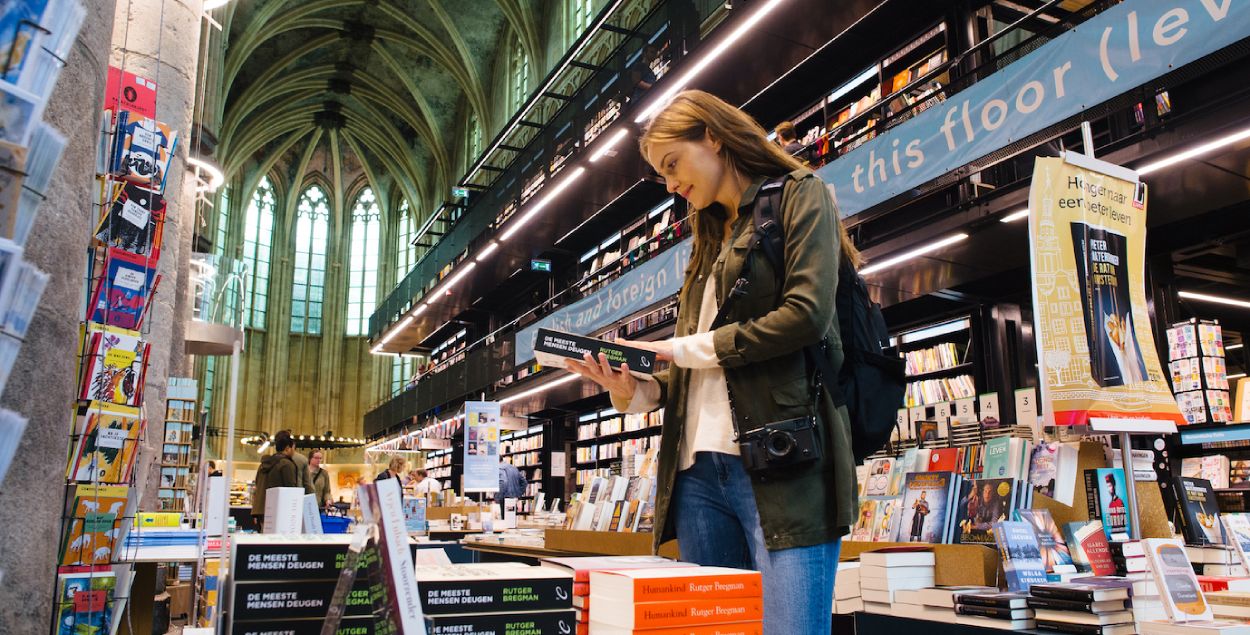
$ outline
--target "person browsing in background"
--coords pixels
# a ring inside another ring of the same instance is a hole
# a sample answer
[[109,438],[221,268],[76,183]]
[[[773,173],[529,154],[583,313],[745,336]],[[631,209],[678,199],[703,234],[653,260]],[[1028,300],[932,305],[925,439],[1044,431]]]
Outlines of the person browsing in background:
[[777,125],[774,129],[775,136],[778,143],[786,153],[805,163],[809,162],[810,158],[805,150],[805,146],[798,141],[797,131],[793,123],[789,121],[783,121]]
[[389,460],[388,468],[379,473],[375,479],[376,481],[394,478],[399,478],[404,472],[406,465],[406,459],[397,455]]
[[[849,418],[845,407],[836,407],[827,390],[813,391],[805,353],[814,349],[825,356],[836,374],[844,360],[834,305],[840,265],[859,267],[859,255],[848,238],[826,184],[769,138],[749,115],[706,92],[690,90],[679,93],[646,125],[639,142],[642,155],[673,192],[685,198],[692,211],[693,249],[679,298],[675,338],[657,342],[629,342],[673,363],[668,370],[638,380],[625,364],[614,370],[605,356],[569,362],[569,368],[606,388],[617,411],[635,413],[664,409],[656,489],[654,546],[676,537],[684,562],[761,570],[763,577],[765,634],[830,633],[833,591],[841,540],[858,518],[857,487]],[[735,429],[758,435],[766,424],[791,420],[816,422],[811,458],[783,467],[745,466]],[[774,214],[783,237],[784,261],[777,271],[760,249],[752,249],[756,200],[764,187],[782,190]],[[720,320],[716,319],[750,258],[749,283]]]
[[428,476],[427,470],[420,468],[415,471],[412,486],[415,494],[420,496],[441,491],[441,484],[438,479]]
[[[518,499],[525,495],[525,491],[528,483],[526,477],[511,462],[511,457],[505,457],[500,460],[498,467],[499,481],[499,488],[494,499],[502,508],[504,499],[509,498]],[[508,450],[506,445],[500,449],[502,454],[507,454]]]
[[[295,449],[292,458],[297,467],[297,475],[299,479],[299,486],[304,488],[307,494],[314,493],[310,480],[309,467],[309,460],[307,456],[298,451],[298,447],[293,446]],[[295,444],[295,438],[289,429],[283,431],[292,439],[292,443]]]
[[310,483],[317,502],[318,509],[323,509],[329,504],[330,490],[330,478],[327,471],[322,466],[324,455],[323,451],[319,450],[314,450],[309,457],[309,463]]
[[262,459],[255,478],[255,490],[253,496],[252,515],[255,519],[258,527],[263,526],[267,490],[276,487],[300,487],[296,465],[293,459],[294,449],[294,442],[289,433],[281,430],[275,437],[273,444],[274,452]]

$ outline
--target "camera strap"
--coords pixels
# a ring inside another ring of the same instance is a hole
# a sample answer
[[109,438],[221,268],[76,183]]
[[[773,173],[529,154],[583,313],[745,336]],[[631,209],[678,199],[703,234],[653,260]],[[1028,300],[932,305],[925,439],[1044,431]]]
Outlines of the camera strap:
[[[736,302],[748,293],[755,251],[761,251],[774,267],[778,279],[773,306],[780,306],[785,274],[784,249],[783,231],[778,217],[786,176],[769,178],[761,187],[752,208],[753,234],[741,267],[733,286],[719,310],[710,328],[711,331],[730,322],[729,316]],[[821,388],[827,388],[837,404],[843,403],[833,370],[827,354],[827,341],[822,339],[820,343],[803,348],[807,368],[816,370],[811,376],[810,387],[813,417],[818,410],[819,398]],[[733,395],[730,389],[729,397],[735,434],[740,437]]]

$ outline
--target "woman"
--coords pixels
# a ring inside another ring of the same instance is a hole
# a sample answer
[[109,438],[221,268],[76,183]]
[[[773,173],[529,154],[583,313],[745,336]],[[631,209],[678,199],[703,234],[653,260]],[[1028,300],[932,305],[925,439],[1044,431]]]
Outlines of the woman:
[[[856,485],[849,424],[845,408],[836,408],[826,390],[813,396],[803,349],[824,339],[835,370],[844,361],[834,306],[840,259],[858,266],[858,254],[847,239],[827,188],[813,173],[768,140],[762,128],[746,114],[704,91],[684,91],[656,115],[640,139],[641,152],[673,192],[685,197],[693,209],[694,247],[679,301],[675,339],[638,344],[675,363],[669,370],[640,382],[624,368],[614,371],[604,357],[569,364],[572,369],[607,388],[618,411],[641,412],[665,407],[656,492],[656,544],[677,537],[683,560],[704,564],[759,569],[764,575],[765,633],[828,633],[831,627],[833,586],[841,539],[857,519]],[[735,439],[734,420],[746,432],[765,424],[809,415],[818,414],[821,458],[789,468],[752,474],[745,471]],[[778,290],[777,275],[762,252],[749,249],[753,231],[752,209],[762,184],[770,177],[785,177],[778,217],[784,229],[784,278]],[[747,293],[735,300],[725,325],[709,328],[748,257],[753,258]]]
[[388,468],[379,473],[375,479],[377,481],[393,478],[400,478],[404,473],[406,465],[406,459],[400,456],[395,456],[389,460]]

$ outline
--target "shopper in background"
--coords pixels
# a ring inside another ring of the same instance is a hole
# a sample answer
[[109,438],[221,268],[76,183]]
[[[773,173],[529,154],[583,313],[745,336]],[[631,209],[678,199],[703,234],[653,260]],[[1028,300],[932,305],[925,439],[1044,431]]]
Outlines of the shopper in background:
[[776,139],[778,143],[786,153],[796,158],[801,162],[806,163],[810,162],[810,158],[805,150],[805,146],[798,141],[797,131],[793,123],[789,121],[783,121],[775,127],[774,131]]
[[210,477],[215,476],[222,476],[222,472],[217,467],[215,461],[209,460],[207,464],[209,475]]
[[252,515],[255,519],[258,527],[263,527],[263,520],[265,511],[266,491],[271,488],[280,487],[300,487],[296,465],[293,459],[294,451],[294,442],[289,433],[282,431],[276,435],[273,444],[274,452],[263,458],[256,474],[252,508]]
[[[310,494],[314,492],[310,479],[309,466],[309,460],[307,456],[299,452],[297,448],[292,457],[297,467],[297,473],[300,485],[299,486],[305,489],[306,494]],[[289,436],[294,444],[295,439],[290,430],[283,430]]]
[[400,478],[404,473],[406,465],[406,459],[400,456],[396,456],[391,459],[388,465],[388,468],[379,473],[375,480],[377,481],[394,478]]
[[417,469],[414,473],[414,481],[412,485],[415,494],[419,496],[423,496],[430,493],[436,493],[441,491],[441,484],[438,479],[428,476],[427,470],[423,469]]
[[329,504],[330,488],[330,479],[327,471],[321,466],[324,459],[323,451],[319,450],[314,450],[309,457],[309,463],[310,483],[316,498],[318,509],[323,509]]
[[[829,633],[834,581],[842,536],[848,533],[858,514],[856,477],[848,415],[825,391],[813,392],[803,351],[822,342],[835,373],[844,360],[834,307],[840,260],[857,267],[860,256],[845,234],[826,184],[766,137],[765,132],[748,114],[701,90],[677,94],[647,126],[640,141],[641,152],[673,192],[688,199],[695,241],[680,298],[675,339],[658,342],[630,342],[674,363],[668,370],[639,381],[624,364],[618,371],[603,357],[568,364],[572,369],[607,388],[617,411],[636,413],[664,408],[655,511],[655,545],[677,537],[682,559],[700,564],[759,569],[763,573],[766,634]],[[747,473],[735,436],[735,423],[744,433],[759,430],[764,424],[811,416],[816,415],[819,458],[787,467]],[[752,249],[754,206],[766,179],[784,177],[777,218],[784,238],[784,272],[776,272],[761,250]],[[750,283],[718,328],[710,328],[749,257],[751,261]]]
[[510,462],[510,458],[500,459],[499,468],[499,488],[494,500],[502,507],[504,499],[509,498],[518,499],[525,495],[525,491],[528,483],[526,477]]

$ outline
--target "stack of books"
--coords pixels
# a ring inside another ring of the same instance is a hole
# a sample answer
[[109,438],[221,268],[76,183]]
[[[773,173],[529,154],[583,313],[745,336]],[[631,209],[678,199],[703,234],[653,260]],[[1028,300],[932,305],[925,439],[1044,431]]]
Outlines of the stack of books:
[[903,590],[918,590],[934,586],[935,557],[932,551],[902,548],[861,553],[859,572],[861,595],[865,611],[870,613],[891,614],[896,592]]
[[864,611],[865,608],[861,593],[860,580],[860,562],[839,562],[835,582],[834,613],[846,615]]
[[1035,585],[1031,587],[1028,605],[1035,611],[1038,629],[1093,635],[1131,635],[1135,632],[1134,615],[1131,610],[1130,595],[1132,583],[1127,580],[1106,580],[1097,584],[1060,583]]
[[1103,577],[1097,576],[1074,578],[1071,583],[1086,585],[1108,586],[1114,588],[1127,585],[1130,601],[1129,609],[1133,612],[1134,622],[1141,622],[1168,618],[1160,597],[1158,587],[1152,576],[1145,579],[1138,579],[1110,576]]
[[535,635],[567,635],[574,632],[576,625],[576,612],[572,605],[573,575],[555,568],[514,563],[483,563],[418,567],[416,571],[416,579],[428,635],[525,632]]
[[905,589],[894,592],[894,600],[891,605],[891,614],[905,618],[925,620],[948,620],[951,614],[951,608],[934,606],[925,603],[925,595],[927,591],[933,591],[932,587],[924,589]]
[[1196,569],[1200,568],[1202,576],[1210,576],[1232,578],[1243,578],[1249,575],[1238,554],[1230,548],[1219,546],[1209,546],[1205,547],[1187,547],[1186,552]]
[[679,629],[683,632],[702,632],[709,627],[720,635],[760,635],[762,631],[763,608],[762,581],[760,572],[717,567],[671,567],[609,571],[591,571],[590,576],[590,614],[589,635],[620,635],[651,632],[655,629]]
[[1013,592],[971,592],[954,594],[955,621],[957,624],[1007,630],[1022,630],[1035,628],[1037,624],[1034,618],[1034,610],[1028,607],[1028,594]]
[[1217,619],[1224,619],[1240,621],[1250,621],[1250,593],[1231,591],[1214,591],[1205,593],[1206,600],[1211,607],[1214,615]]
[[572,605],[577,610],[577,632],[582,635],[588,632],[589,620],[590,572],[597,571],[673,567],[691,567],[696,565],[674,561],[658,556],[592,556],[588,557],[544,558],[542,564],[573,575],[574,580]]
[[956,596],[962,594],[985,593],[996,593],[1000,590],[996,587],[968,585],[970,586],[946,586],[932,587],[916,591],[914,597],[909,594],[903,597],[909,601],[913,598],[926,608],[936,609],[940,610],[943,619],[949,620],[954,611],[956,603]]

